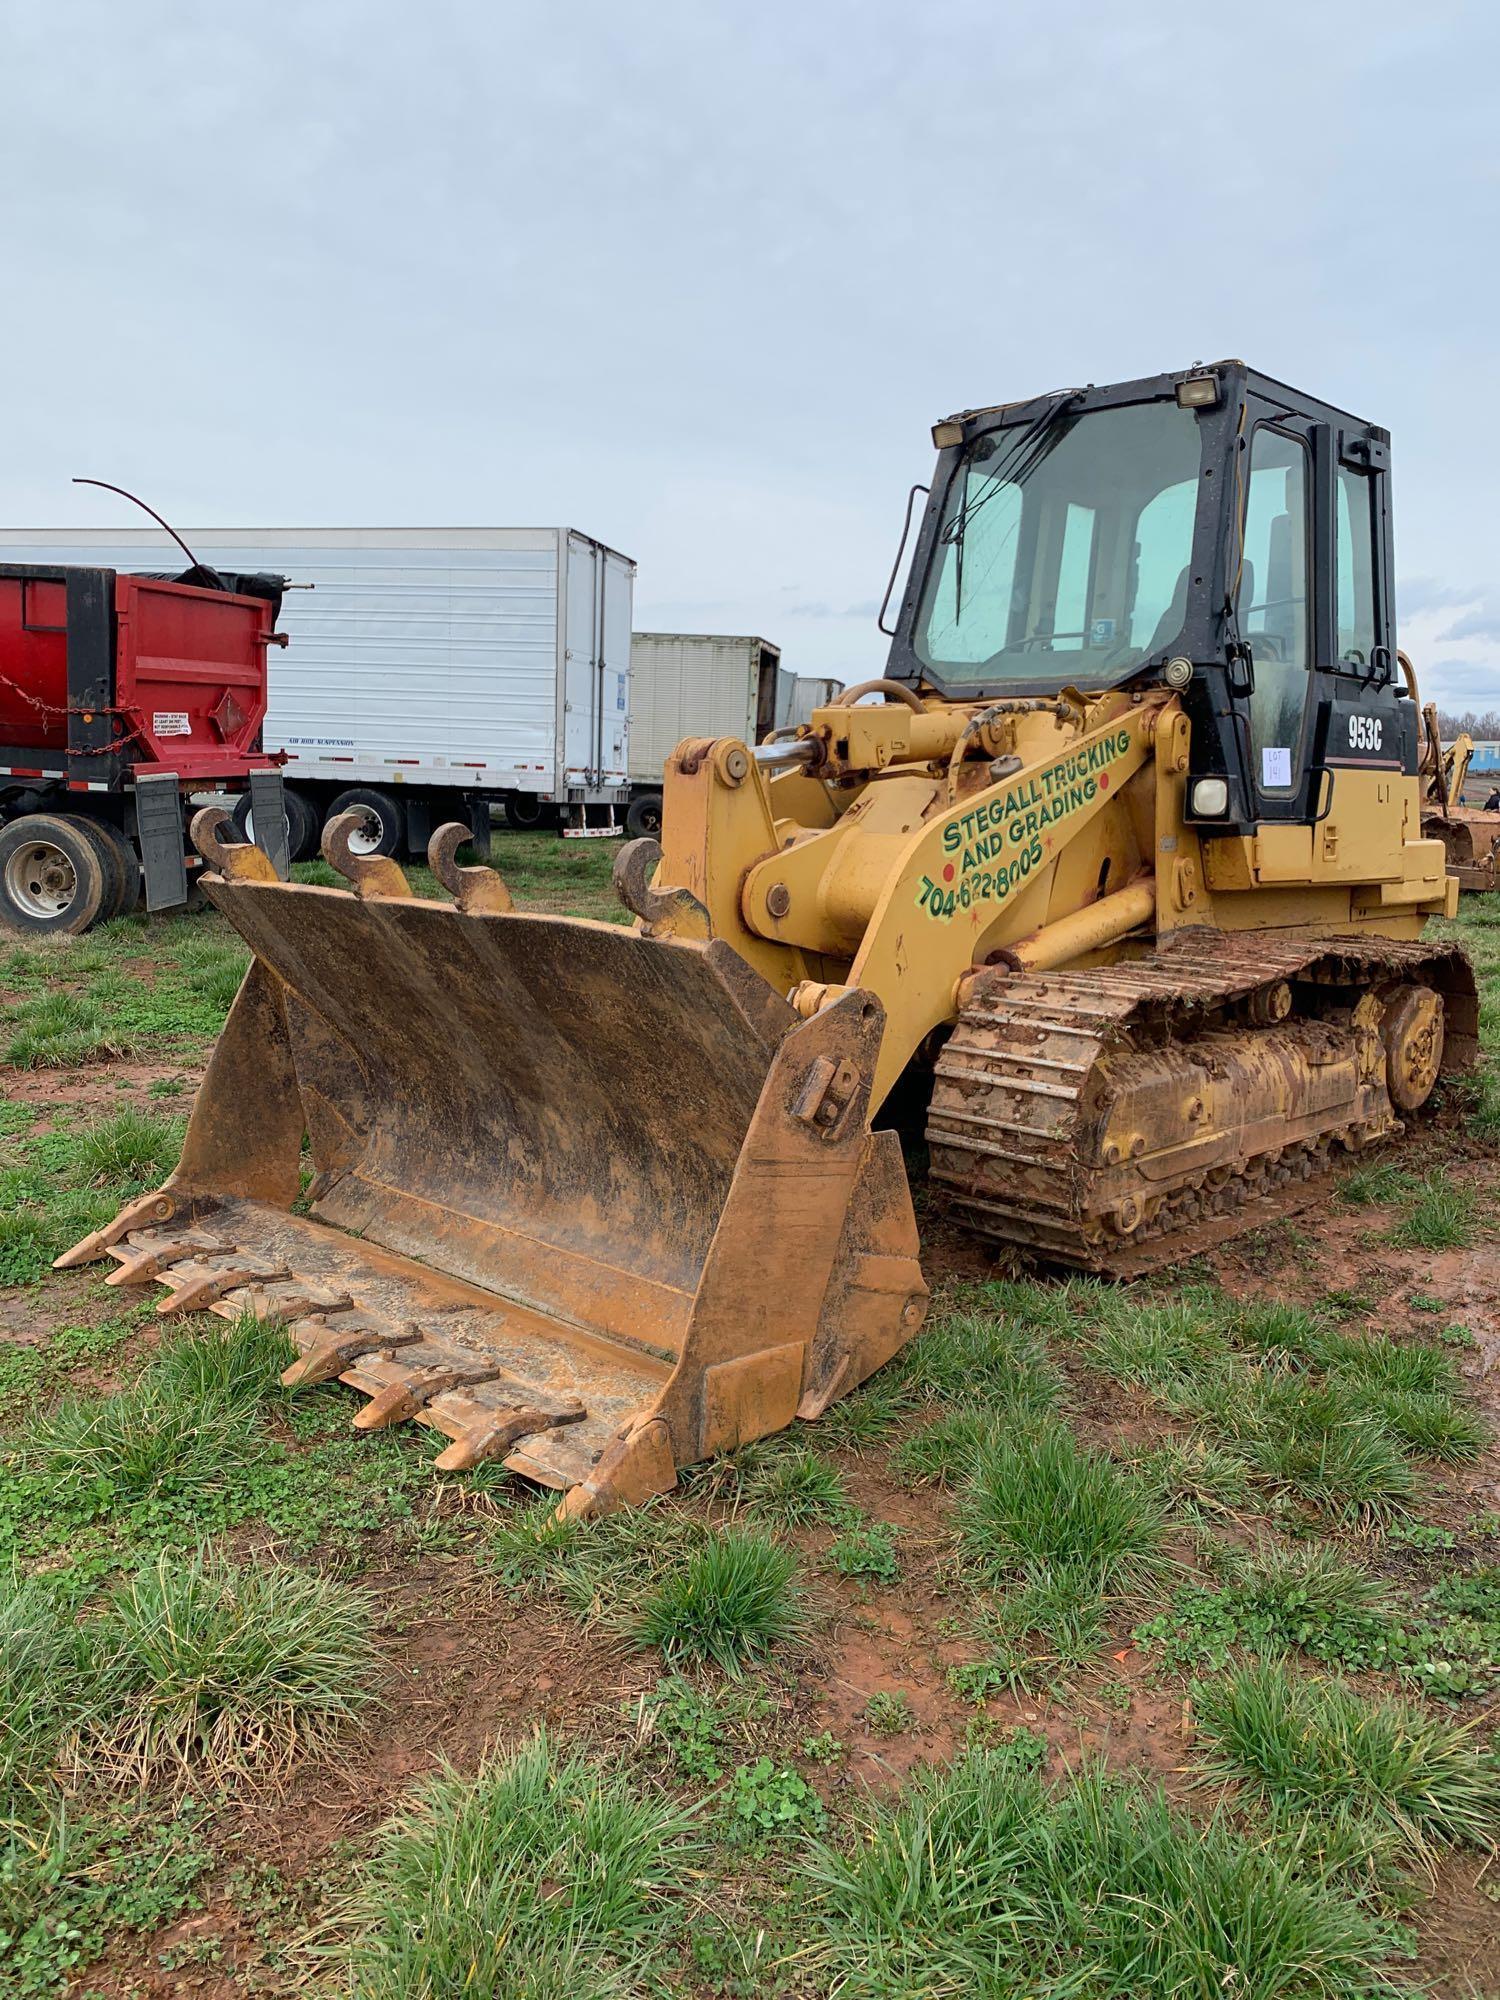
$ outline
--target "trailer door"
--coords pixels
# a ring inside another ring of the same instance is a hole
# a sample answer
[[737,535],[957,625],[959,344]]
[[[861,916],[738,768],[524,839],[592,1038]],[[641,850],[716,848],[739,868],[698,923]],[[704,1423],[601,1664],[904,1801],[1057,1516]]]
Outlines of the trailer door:
[[589,538],[570,532],[566,554],[564,765],[567,783],[575,786],[624,785],[627,777],[627,758],[633,565]]

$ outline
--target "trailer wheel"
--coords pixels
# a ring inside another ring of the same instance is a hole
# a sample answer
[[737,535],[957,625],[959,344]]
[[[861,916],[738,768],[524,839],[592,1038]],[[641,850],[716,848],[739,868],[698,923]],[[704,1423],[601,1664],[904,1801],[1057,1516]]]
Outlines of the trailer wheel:
[[[304,797],[283,786],[283,797],[287,823],[289,861],[293,863],[311,858],[316,854],[322,826],[313,808]],[[231,816],[234,831],[245,844],[255,844],[251,794],[247,791],[237,797]]]
[[283,793],[288,819],[290,858],[293,863],[302,862],[317,858],[320,843],[322,822],[315,803],[302,793],[284,785]]
[[532,794],[512,792],[502,800],[502,810],[505,822],[512,830],[525,831],[539,830],[557,824],[557,808]]
[[0,920],[21,931],[80,934],[98,921],[105,908],[109,886],[100,852],[84,827],[67,817],[32,813],[10,822],[0,833]]
[[139,900],[140,870],[136,856],[127,840],[110,822],[71,814],[64,816],[70,824],[80,827],[91,840],[99,855],[105,876],[106,896],[99,921],[107,922],[118,916],[134,911]]
[[627,810],[625,823],[627,833],[632,837],[660,837],[663,817],[663,798],[660,792],[649,792],[633,797]]
[[349,845],[352,854],[392,856],[402,850],[405,832],[403,807],[396,798],[380,790],[356,787],[338,794],[329,805],[327,817],[332,818],[345,811],[359,811],[365,823],[351,838]]

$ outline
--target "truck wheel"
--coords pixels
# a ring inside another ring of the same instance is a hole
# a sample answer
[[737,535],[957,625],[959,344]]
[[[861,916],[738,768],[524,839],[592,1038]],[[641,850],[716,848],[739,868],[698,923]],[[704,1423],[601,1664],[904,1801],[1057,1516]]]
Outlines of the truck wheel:
[[[294,862],[310,858],[315,854],[321,828],[314,811],[304,798],[284,787],[283,794],[287,823],[289,861]],[[233,827],[240,840],[248,844],[255,844],[251,796],[248,791],[239,795],[231,815]]]
[[507,795],[501,804],[505,822],[512,830],[529,831],[544,829],[556,824],[556,808],[532,794],[515,794]]
[[140,870],[135,854],[124,837],[110,822],[70,814],[64,816],[70,824],[80,827],[91,840],[99,856],[105,874],[106,895],[99,921],[107,922],[136,908],[139,897]]
[[338,794],[330,804],[327,815],[329,819],[347,811],[359,811],[364,822],[349,841],[350,852],[356,855],[394,856],[402,849],[405,831],[403,807],[397,799],[380,790],[356,787]]
[[649,792],[637,796],[632,799],[626,814],[626,832],[633,837],[658,837],[661,831],[663,814],[663,798],[661,793]]
[[295,863],[318,858],[322,822],[315,804],[302,793],[284,786],[284,797],[288,819],[290,858]]
[[105,908],[108,885],[100,852],[81,824],[64,816],[31,814],[12,821],[0,831],[0,919],[19,931],[79,934],[97,922]]

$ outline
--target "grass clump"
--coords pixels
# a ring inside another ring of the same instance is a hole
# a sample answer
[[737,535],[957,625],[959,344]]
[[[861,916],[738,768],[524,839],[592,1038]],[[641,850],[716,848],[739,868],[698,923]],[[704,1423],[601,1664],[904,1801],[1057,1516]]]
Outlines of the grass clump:
[[78,1169],[92,1184],[128,1188],[156,1186],[167,1177],[177,1163],[185,1130],[185,1120],[128,1108],[93,1125],[78,1136],[75,1149]]
[[1416,1186],[1416,1202],[1406,1216],[1390,1233],[1390,1241],[1397,1246],[1434,1251],[1466,1247],[1473,1241],[1475,1226],[1475,1196],[1472,1190],[1455,1185],[1446,1173],[1439,1172],[1428,1176]]
[[1365,1398],[1346,1383],[1316,1379],[1299,1369],[1272,1362],[1252,1368],[1229,1362],[1204,1376],[1181,1401],[1185,1408],[1210,1424],[1261,1477],[1293,1495],[1345,1519],[1361,1514],[1381,1518],[1407,1506],[1415,1493],[1415,1479],[1398,1444],[1372,1416]]
[[1042,1416],[1053,1410],[1061,1394],[1061,1379],[1049,1360],[1036,1328],[1024,1319],[979,1306],[968,1291],[959,1294],[956,1308],[935,1317],[895,1365],[920,1396],[952,1407],[981,1408],[995,1418],[1013,1422]]
[[64,1068],[126,1054],[129,1044],[108,1029],[96,1003],[65,990],[50,990],[28,995],[8,1010],[9,1033],[4,1050],[4,1061],[15,1069]]
[[41,1777],[53,1761],[86,1696],[88,1655],[74,1622],[43,1582],[15,1577],[0,1583],[0,1822],[14,1809],[22,1791]]
[[637,1643],[659,1649],[669,1661],[709,1661],[731,1675],[740,1674],[746,1663],[764,1658],[777,1644],[801,1638],[809,1625],[805,1602],[795,1578],[796,1562],[791,1552],[760,1531],[732,1528],[713,1533],[679,1568],[660,1578],[640,1606],[630,1628]]
[[997,1440],[1004,1426],[1004,1419],[982,1408],[965,1407],[945,1413],[902,1438],[892,1454],[891,1465],[896,1476],[908,1485],[928,1484],[950,1487],[971,1472],[983,1450]]
[[1306,1816],[1334,1828],[1375,1835],[1372,1845],[1396,1844],[1424,1863],[1439,1844],[1493,1845],[1500,1834],[1500,1761],[1480,1750],[1470,1731],[1405,1700],[1367,1700],[1340,1683],[1292,1674],[1279,1662],[1250,1663],[1198,1689],[1196,1715],[1207,1740],[1206,1774],[1238,1781],[1246,1793],[1281,1815]]
[[1004,1584],[1038,1567],[1066,1574],[1100,1597],[1135,1589],[1162,1571],[1164,1522],[1159,1504],[1144,1485],[1103,1455],[1080,1446],[1065,1425],[1052,1420],[1026,1435],[999,1437],[981,1451],[958,1501],[962,1549],[969,1568],[988,1584]]
[[1379,1990],[1384,1933],[1350,1902],[1299,1876],[1291,1862],[1239,1836],[1222,1815],[1196,1827],[1170,1810],[1162,1796],[1091,1772],[1046,1786],[1021,1746],[972,1751],[950,1769],[922,1773],[894,1806],[865,1805],[846,1849],[817,1843],[810,1866],[824,1940],[814,1956],[828,1987],[851,2000],[887,2000],[918,1993],[936,2000],[1012,1992],[1128,1994],[1134,2000],[1232,1992],[1241,2000],[1330,2000]]
[[116,1500],[139,1500],[149,1494],[219,1481],[228,1466],[252,1460],[261,1443],[254,1419],[260,1405],[279,1392],[278,1375],[292,1352],[280,1327],[247,1315],[229,1325],[216,1321],[205,1331],[184,1334],[166,1342],[135,1382],[112,1396],[72,1396],[30,1422],[17,1439],[20,1458],[56,1498],[89,1501],[96,1511]]
[[216,1777],[243,1771],[282,1770],[299,1754],[324,1750],[371,1697],[374,1668],[368,1602],[359,1588],[275,1562],[241,1567],[207,1549],[185,1558],[165,1552],[117,1590],[90,1629],[101,1696],[100,1710],[86,1730],[80,1753],[84,1766],[144,1779],[156,1773],[202,1771]]
[[1168,1302],[1140,1302],[1128,1292],[1110,1292],[1101,1299],[1096,1324],[1088,1338],[1085,1351],[1096,1366],[1120,1380],[1148,1388],[1164,1387],[1196,1369],[1208,1358],[1223,1352],[1227,1343],[1224,1327],[1216,1316],[1200,1309],[1194,1300],[1186,1298]]
[[1413,1176],[1388,1160],[1376,1160],[1356,1167],[1345,1175],[1339,1186],[1340,1198],[1356,1206],[1384,1205],[1409,1198],[1417,1185]]
[[753,1462],[741,1488],[747,1505],[754,1514],[788,1527],[842,1520],[851,1510],[839,1469],[819,1452],[804,1447],[776,1450]]
[[692,1815],[662,1796],[638,1796],[621,1773],[600,1768],[578,1752],[565,1754],[544,1734],[485,1767],[472,1783],[449,1773],[428,1785],[411,1807],[388,1826],[357,1886],[349,1955],[350,1985],[366,2000],[410,2000],[416,1995],[482,1994],[502,2000],[626,2000],[655,1956],[667,1916],[700,1847]]

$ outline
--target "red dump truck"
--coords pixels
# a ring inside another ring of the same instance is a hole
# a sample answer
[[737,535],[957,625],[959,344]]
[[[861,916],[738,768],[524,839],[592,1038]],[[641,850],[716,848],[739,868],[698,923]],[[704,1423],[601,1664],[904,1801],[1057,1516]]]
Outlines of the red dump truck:
[[278,754],[261,750],[269,646],[286,642],[275,629],[285,579],[267,574],[224,574],[198,565],[175,577],[92,567],[0,563],[0,923],[15,930],[80,932],[144,901],[151,911],[184,904],[199,858],[186,852],[185,801],[196,792],[250,793],[256,837],[285,873],[285,825]]

